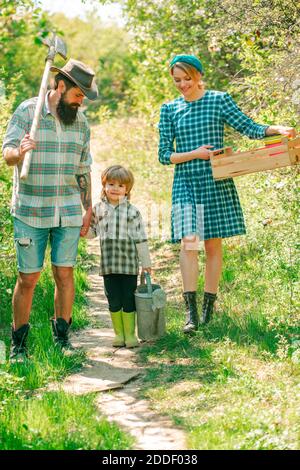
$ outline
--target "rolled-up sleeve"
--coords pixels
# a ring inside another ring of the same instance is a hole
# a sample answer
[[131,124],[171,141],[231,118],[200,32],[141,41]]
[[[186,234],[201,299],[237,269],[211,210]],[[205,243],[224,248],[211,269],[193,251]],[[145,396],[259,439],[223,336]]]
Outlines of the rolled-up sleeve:
[[77,172],[77,175],[81,175],[83,174],[90,173],[91,169],[92,159],[90,151],[90,130],[88,126],[87,126],[85,134],[85,139],[82,150],[80,161]]
[[222,114],[224,122],[242,134],[245,135],[251,139],[262,139],[265,135],[265,131],[268,126],[255,123],[253,120],[243,113],[228,93],[224,93],[223,97]]
[[15,111],[8,125],[6,133],[4,138],[2,147],[2,151],[7,147],[15,147],[15,148],[19,147],[21,141],[25,135],[25,134],[30,132],[30,123],[28,111],[26,107],[21,103]]
[[159,148],[158,155],[160,163],[164,165],[168,165],[172,163],[170,159],[172,153],[175,151],[174,146],[175,135],[173,122],[171,120],[168,107],[165,103],[161,109],[159,125],[158,124],[159,134]]

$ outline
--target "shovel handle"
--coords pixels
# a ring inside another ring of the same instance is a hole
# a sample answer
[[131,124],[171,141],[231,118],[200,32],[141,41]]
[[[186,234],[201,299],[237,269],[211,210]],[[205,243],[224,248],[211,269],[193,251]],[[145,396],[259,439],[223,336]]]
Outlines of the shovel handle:
[[[39,93],[37,103],[34,114],[34,116],[30,132],[30,138],[35,140],[36,132],[38,127],[39,121],[47,90],[48,76],[49,76],[50,68],[53,62],[53,59],[47,59],[46,63],[41,84]],[[26,153],[24,157],[20,178],[23,180],[27,179],[30,167],[32,156],[32,150]]]

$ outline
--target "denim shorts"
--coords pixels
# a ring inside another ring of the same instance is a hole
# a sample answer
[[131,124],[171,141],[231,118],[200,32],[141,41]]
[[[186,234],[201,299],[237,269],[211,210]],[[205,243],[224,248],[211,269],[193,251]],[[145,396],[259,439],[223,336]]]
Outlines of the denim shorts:
[[51,261],[54,266],[73,267],[76,262],[77,253],[81,227],[64,227],[38,228],[30,226],[18,219],[14,217],[14,237],[17,257],[18,271],[25,273],[34,273],[42,270],[44,261],[47,244],[49,239],[51,248]]

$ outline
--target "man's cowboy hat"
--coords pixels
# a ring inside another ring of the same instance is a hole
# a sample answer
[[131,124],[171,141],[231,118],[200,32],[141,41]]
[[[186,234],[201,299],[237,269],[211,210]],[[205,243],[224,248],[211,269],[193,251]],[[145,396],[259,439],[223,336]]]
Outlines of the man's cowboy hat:
[[59,72],[65,76],[81,89],[81,90],[87,98],[91,100],[95,100],[98,96],[98,89],[94,78],[95,74],[93,70],[81,62],[73,59],[71,59],[60,69],[54,66],[49,69],[53,72]]

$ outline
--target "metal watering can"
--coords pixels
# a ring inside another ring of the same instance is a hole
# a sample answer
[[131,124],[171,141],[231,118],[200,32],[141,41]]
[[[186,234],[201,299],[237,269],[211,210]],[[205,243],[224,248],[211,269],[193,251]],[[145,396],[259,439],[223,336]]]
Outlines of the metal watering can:
[[141,275],[141,282],[136,291],[135,292],[135,298],[137,317],[137,329],[139,338],[144,341],[157,339],[165,334],[165,322],[164,309],[166,302],[166,295],[160,285],[151,283],[151,278],[148,272]]

